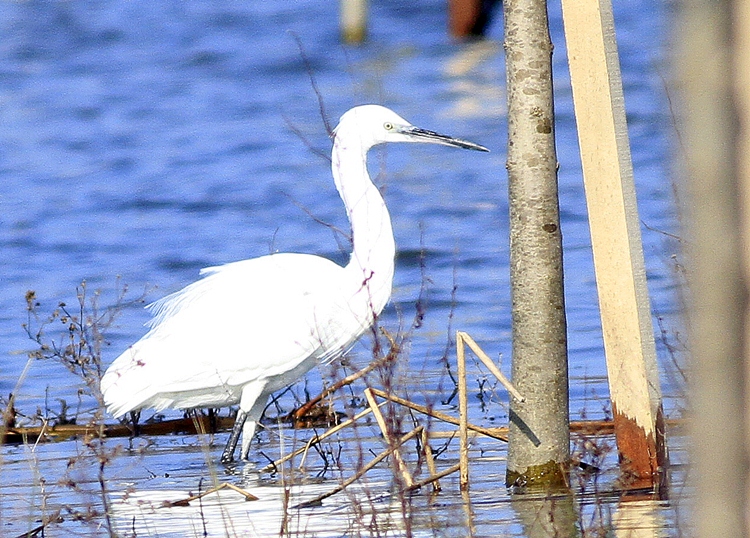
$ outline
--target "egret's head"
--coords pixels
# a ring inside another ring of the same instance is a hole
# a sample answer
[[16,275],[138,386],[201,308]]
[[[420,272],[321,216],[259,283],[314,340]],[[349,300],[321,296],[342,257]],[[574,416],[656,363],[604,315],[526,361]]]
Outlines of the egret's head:
[[334,132],[334,137],[358,137],[363,147],[368,148],[378,144],[389,142],[415,142],[439,144],[481,151],[489,151],[488,149],[478,144],[415,127],[390,109],[377,105],[363,105],[351,109],[344,114]]

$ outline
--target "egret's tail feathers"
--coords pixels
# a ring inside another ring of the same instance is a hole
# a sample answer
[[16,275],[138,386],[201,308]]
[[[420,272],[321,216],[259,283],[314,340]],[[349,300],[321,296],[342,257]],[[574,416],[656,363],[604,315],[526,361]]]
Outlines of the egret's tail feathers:
[[119,378],[117,371],[108,371],[101,381],[101,389],[107,411],[109,413],[116,418],[120,417],[131,411],[134,411],[142,408],[149,398],[140,391],[129,389],[123,379]]
[[134,345],[115,360],[102,378],[100,386],[103,398],[108,412],[115,417],[119,417],[131,411],[137,410],[147,406],[148,402],[153,396],[153,391],[149,389],[150,377],[146,371],[146,365],[138,359],[138,351]]

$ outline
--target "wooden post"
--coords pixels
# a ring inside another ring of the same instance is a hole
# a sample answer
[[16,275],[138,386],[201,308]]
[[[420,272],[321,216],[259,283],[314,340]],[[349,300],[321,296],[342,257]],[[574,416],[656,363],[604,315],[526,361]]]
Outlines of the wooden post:
[[[747,497],[746,489],[748,465],[745,416],[743,352],[747,354],[748,344],[743,335],[747,305],[746,278],[742,270],[741,226],[738,182],[747,171],[738,171],[738,161],[746,166],[749,122],[747,87],[739,87],[747,73],[747,65],[732,65],[732,52],[738,61],[745,53],[747,20],[732,20],[732,2],[728,0],[686,0],[680,4],[676,42],[681,104],[679,132],[685,157],[684,167],[689,199],[687,204],[690,304],[688,316],[692,358],[690,404],[694,420],[691,466],[694,496],[693,527],[697,538],[720,536],[746,537]],[[732,76],[737,76],[738,108],[732,101]],[[748,9],[736,2],[737,15]],[[745,228],[745,249],[749,237]]]
[[343,42],[349,44],[358,44],[364,42],[367,32],[367,15],[368,9],[367,0],[341,0],[340,5],[340,29]]
[[664,485],[666,457],[660,387],[635,192],[611,0],[562,0],[563,15],[590,226],[613,415],[624,486],[645,487]]
[[511,400],[508,459],[505,483],[520,492],[526,487],[547,489],[566,485],[569,454],[569,433],[566,325],[563,288],[562,244],[557,193],[557,163],[555,147],[551,57],[552,51],[545,0],[505,0],[504,5],[508,106],[508,171],[510,218],[510,251],[513,349],[512,358],[512,382],[526,400]]
[[481,0],[449,0],[448,4],[449,12],[449,28],[451,36],[455,38],[465,38],[476,34],[474,30],[477,20],[480,16],[481,4]]
[[473,38],[478,38],[484,36],[488,27],[492,20],[494,8],[500,0],[448,0],[449,18],[449,28],[451,36],[458,39]]

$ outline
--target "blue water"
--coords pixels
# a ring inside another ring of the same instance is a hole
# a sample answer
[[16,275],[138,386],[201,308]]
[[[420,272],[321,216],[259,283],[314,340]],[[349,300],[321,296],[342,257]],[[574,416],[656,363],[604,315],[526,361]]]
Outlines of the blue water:
[[[409,349],[410,367],[423,385],[442,382],[441,358],[451,329],[468,331],[508,372],[511,348],[508,276],[508,214],[505,163],[505,99],[500,16],[483,46],[454,44],[447,36],[444,1],[373,2],[368,43],[358,48],[338,43],[337,2],[212,2],[176,1],[168,2],[5,2],[0,5],[0,380],[0,394],[9,395],[26,363],[26,352],[34,348],[21,326],[27,321],[25,292],[35,289],[43,318],[61,301],[74,304],[76,287],[85,279],[89,291],[101,290],[101,307],[115,303],[118,286],[127,285],[133,298],[145,291],[150,301],[195,281],[201,268],[277,251],[310,252],[345,262],[347,242],[309,216],[348,230],[342,206],[331,181],[328,161],[311,150],[331,151],[310,74],[314,75],[331,126],[351,106],[369,102],[385,104],[418,126],[470,139],[492,149],[488,155],[437,147],[391,146],[370,153],[370,166],[391,210],[398,250],[394,297],[382,323],[392,330],[410,322],[423,279],[418,259],[424,250],[427,312],[424,326],[415,332]],[[638,0],[614,6],[648,276],[654,311],[665,318],[669,331],[679,331],[675,270],[676,241],[662,232],[679,233],[670,172],[669,140],[674,131],[665,88],[665,39],[669,21],[667,8],[658,2]],[[560,196],[564,242],[573,416],[602,416],[606,407],[605,363],[559,5],[550,5],[554,57]],[[76,401],[76,379],[51,362],[35,362],[19,391],[17,405],[27,415],[54,398]],[[107,334],[106,363],[144,333],[145,312],[138,303],[125,308]],[[370,355],[364,345],[354,348],[354,361],[364,365]],[[665,393],[673,398],[678,390],[672,375],[664,375]],[[660,359],[669,371],[671,359],[660,342]],[[476,417],[504,417],[503,407]],[[307,378],[318,387],[315,370]]]

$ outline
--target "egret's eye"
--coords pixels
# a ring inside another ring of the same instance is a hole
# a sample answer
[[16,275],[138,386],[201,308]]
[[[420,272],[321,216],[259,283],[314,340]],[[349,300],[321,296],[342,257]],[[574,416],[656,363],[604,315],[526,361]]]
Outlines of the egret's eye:
[[394,129],[394,125],[392,124],[393,123],[388,122],[384,123],[384,128],[389,131]]

